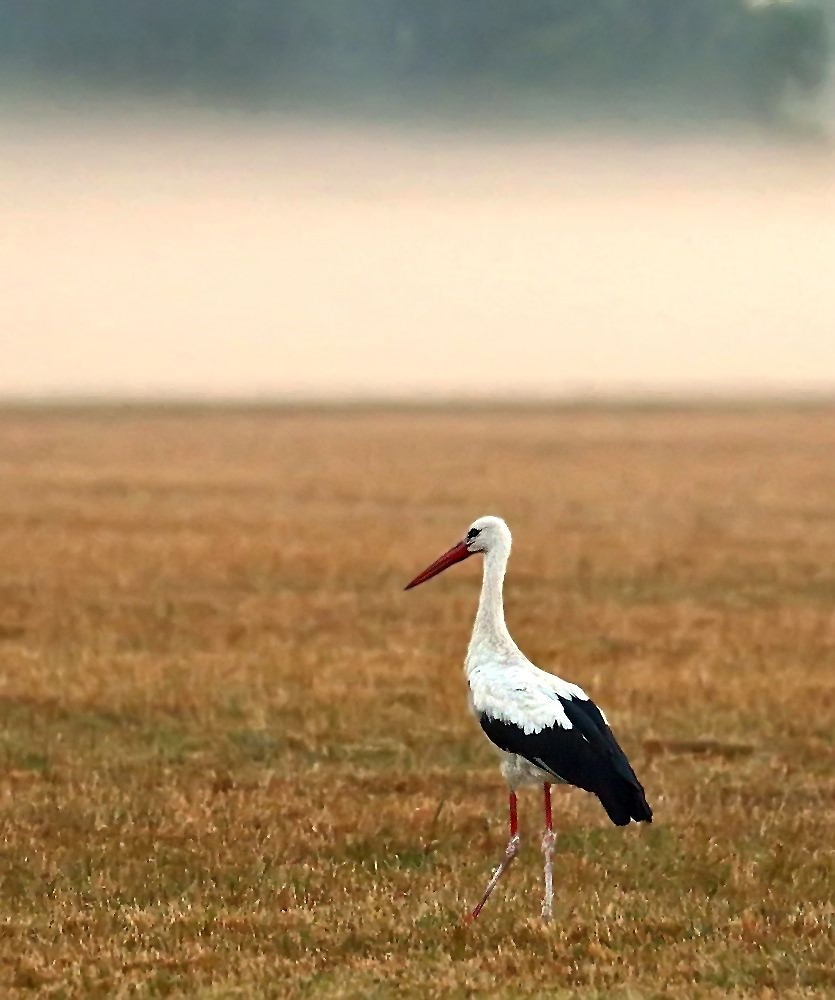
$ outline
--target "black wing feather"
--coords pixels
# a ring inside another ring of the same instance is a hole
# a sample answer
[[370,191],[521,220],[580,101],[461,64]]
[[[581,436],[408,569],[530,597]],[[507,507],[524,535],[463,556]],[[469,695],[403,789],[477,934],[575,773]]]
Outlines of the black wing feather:
[[652,812],[646,800],[644,791],[625,755],[596,705],[589,700],[559,698],[571,725],[570,730],[556,725],[531,733],[526,733],[518,725],[481,714],[480,724],[487,737],[501,749],[518,755],[562,780],[597,795],[613,822],[624,826],[632,820],[651,822]]

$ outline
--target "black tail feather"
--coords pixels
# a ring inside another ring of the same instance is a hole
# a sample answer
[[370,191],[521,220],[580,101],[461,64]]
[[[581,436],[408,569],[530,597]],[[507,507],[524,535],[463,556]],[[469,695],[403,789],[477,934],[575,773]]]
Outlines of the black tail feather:
[[602,788],[595,790],[612,823],[623,827],[633,820],[639,822],[652,822],[652,811],[647,802],[643,789],[638,782],[634,783],[619,779],[608,781]]

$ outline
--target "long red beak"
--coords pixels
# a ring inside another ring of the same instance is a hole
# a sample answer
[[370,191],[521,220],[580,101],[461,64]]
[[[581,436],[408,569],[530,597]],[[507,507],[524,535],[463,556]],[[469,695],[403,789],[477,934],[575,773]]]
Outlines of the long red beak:
[[445,553],[409,583],[404,589],[408,590],[430,579],[456,563],[464,560],[474,554],[468,550],[466,541],[461,541]]

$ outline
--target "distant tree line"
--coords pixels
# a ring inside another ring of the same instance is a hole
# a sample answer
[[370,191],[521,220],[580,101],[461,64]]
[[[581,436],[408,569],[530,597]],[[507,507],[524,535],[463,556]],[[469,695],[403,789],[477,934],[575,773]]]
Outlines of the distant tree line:
[[502,99],[513,94],[536,94],[567,103],[630,98],[649,103],[681,100],[763,116],[774,115],[788,86],[812,90],[825,79],[829,55],[824,13],[810,2],[749,3],[742,0],[4,0],[0,6],[0,73],[6,83],[75,83],[109,92],[114,88],[162,94],[176,93],[235,103],[344,100],[387,97],[425,101],[445,95]]

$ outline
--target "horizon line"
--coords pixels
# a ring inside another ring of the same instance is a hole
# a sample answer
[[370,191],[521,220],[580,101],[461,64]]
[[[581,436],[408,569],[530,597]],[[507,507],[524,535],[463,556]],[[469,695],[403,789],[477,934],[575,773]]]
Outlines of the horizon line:
[[661,409],[694,408],[705,409],[770,407],[783,408],[835,405],[835,388],[831,387],[783,388],[655,388],[539,393],[403,393],[395,395],[354,393],[334,394],[298,393],[231,394],[199,393],[64,393],[0,394],[0,412],[21,411],[133,409],[138,410],[261,410],[416,409],[425,410],[501,408],[512,409],[537,409],[654,408]]

